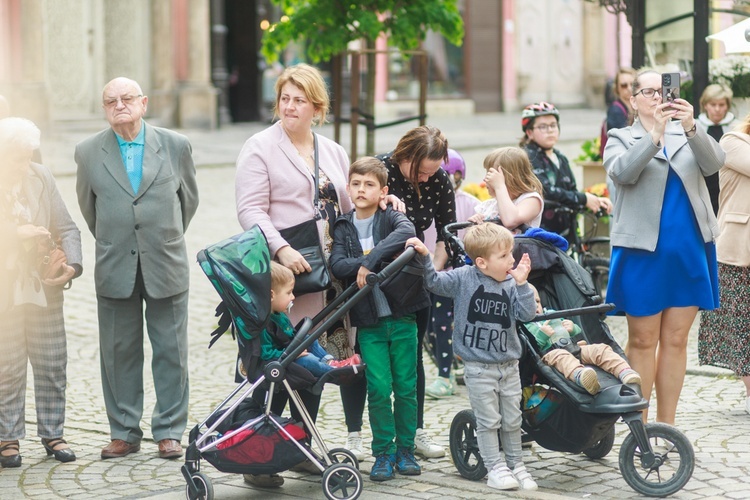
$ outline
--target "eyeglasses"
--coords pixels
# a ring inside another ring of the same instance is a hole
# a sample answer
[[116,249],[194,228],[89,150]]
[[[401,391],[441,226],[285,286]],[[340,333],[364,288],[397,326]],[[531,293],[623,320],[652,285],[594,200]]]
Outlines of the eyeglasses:
[[645,98],[650,99],[657,95],[661,96],[661,92],[659,89],[647,88],[643,88],[634,94],[636,97],[638,94],[642,94]]
[[108,98],[103,101],[103,105],[108,108],[116,107],[119,100],[123,105],[128,106],[135,102],[136,98],[144,97],[141,95],[124,95],[126,96],[121,96],[114,98]]
[[534,130],[538,130],[546,133],[547,132],[552,132],[558,129],[558,127],[557,123],[551,123],[549,124],[544,124],[533,127]]

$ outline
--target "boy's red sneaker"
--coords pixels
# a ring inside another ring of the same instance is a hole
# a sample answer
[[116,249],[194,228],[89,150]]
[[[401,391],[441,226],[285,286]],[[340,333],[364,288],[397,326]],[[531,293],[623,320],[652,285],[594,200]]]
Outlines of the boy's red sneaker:
[[348,358],[341,360],[333,360],[329,362],[329,365],[335,368],[340,368],[348,366],[358,365],[362,364],[360,355],[355,353],[354,355]]

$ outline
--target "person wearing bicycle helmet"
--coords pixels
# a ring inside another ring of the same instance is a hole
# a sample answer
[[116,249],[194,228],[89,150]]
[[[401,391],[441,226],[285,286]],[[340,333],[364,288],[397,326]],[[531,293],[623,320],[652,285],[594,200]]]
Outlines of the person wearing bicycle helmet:
[[612,207],[610,200],[604,197],[598,197],[590,193],[579,191],[567,157],[554,147],[559,138],[559,112],[555,106],[545,101],[526,106],[522,112],[521,124],[524,135],[519,145],[526,150],[532,165],[534,173],[542,184],[545,202],[545,206],[540,227],[548,231],[552,231],[567,237],[570,242],[573,235],[569,234],[573,216],[566,213],[557,213],[553,207],[547,207],[547,200],[579,211],[587,208],[596,213],[602,210],[610,214]]

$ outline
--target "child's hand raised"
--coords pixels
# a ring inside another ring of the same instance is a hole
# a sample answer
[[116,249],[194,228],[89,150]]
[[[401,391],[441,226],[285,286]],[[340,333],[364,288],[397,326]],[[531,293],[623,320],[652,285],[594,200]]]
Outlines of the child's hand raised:
[[429,250],[420,239],[416,237],[412,237],[407,240],[404,247],[414,246],[416,252],[422,255],[429,255]]
[[479,224],[483,222],[484,222],[484,216],[481,214],[473,214],[472,216],[468,217],[467,221],[475,224]]
[[509,273],[516,281],[518,285],[522,285],[527,283],[527,279],[531,269],[531,265],[530,260],[528,253],[524,253],[515,268],[510,270]]

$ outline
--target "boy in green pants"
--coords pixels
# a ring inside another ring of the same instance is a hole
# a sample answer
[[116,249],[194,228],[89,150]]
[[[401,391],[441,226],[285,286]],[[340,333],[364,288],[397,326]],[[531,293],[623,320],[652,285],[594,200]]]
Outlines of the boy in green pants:
[[[369,417],[373,437],[372,450],[376,460],[369,477],[374,481],[393,480],[396,471],[404,475],[420,475],[421,468],[414,458],[413,451],[417,420],[416,375],[417,328],[414,312],[430,305],[430,298],[423,285],[423,279],[418,269],[416,273],[400,272],[384,283],[375,287],[370,295],[355,305],[350,312],[352,325],[358,327],[358,339],[363,360],[368,366],[366,374],[368,391]],[[403,250],[406,241],[415,235],[414,226],[405,215],[394,210],[390,206],[385,210],[379,209],[379,203],[387,194],[387,170],[380,160],[372,157],[365,157],[353,163],[349,171],[348,193],[355,207],[352,211],[339,217],[333,227],[334,240],[330,260],[332,272],[335,277],[350,282],[356,282],[362,288],[369,273],[378,271]]]

